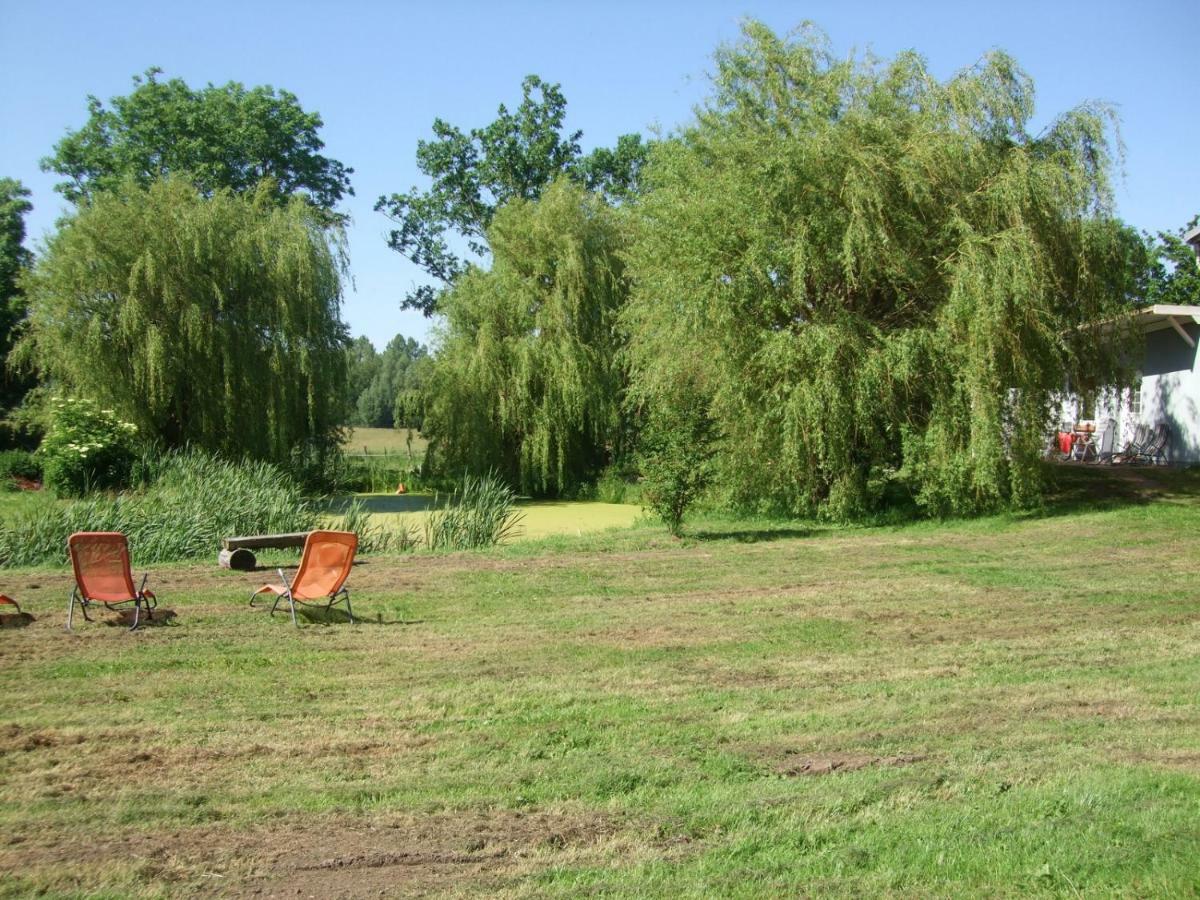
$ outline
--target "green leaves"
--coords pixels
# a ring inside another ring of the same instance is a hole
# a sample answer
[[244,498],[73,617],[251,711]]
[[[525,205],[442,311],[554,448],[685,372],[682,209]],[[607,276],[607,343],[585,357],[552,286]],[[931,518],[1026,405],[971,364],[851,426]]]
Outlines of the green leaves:
[[61,227],[28,282],[29,321],[17,352],[63,390],[96,401],[138,425],[144,435],[172,447],[192,444],[211,450],[284,462],[298,446],[332,444],[343,421],[346,330],[340,316],[342,252],[338,233],[308,204],[296,198],[279,207],[270,198],[270,186],[240,197],[225,189],[207,199],[182,178],[168,178],[144,188],[129,180],[114,194],[99,194]]
[[[635,195],[647,149],[638,135],[622,135],[613,151],[601,147],[585,158],[579,145],[582,131],[563,133],[567,102],[557,84],[550,84],[531,74],[522,81],[522,101],[514,113],[501,104],[494,122],[466,132],[438,118],[433,125],[435,140],[418,142],[417,167],[434,181],[427,193],[417,189],[380,197],[374,207],[399,226],[389,233],[388,245],[445,285],[452,285],[462,276],[470,264],[450,248],[455,234],[477,258],[489,253],[486,235],[497,210],[510,200],[536,200],[555,179],[565,175],[616,200]],[[401,305],[432,315],[439,303],[439,289],[425,284],[409,294]]]
[[41,167],[68,177],[56,187],[69,200],[78,204],[100,191],[116,190],[124,179],[131,178],[143,185],[172,174],[188,178],[206,196],[226,187],[238,193],[255,191],[262,180],[271,178],[277,200],[300,194],[329,214],[345,194],[353,194],[349,179],[354,170],[319,154],[325,144],[316,136],[323,123],[318,113],[305,113],[294,94],[263,85],[248,89],[236,82],[194,90],[179,78],[159,81],[160,69],[149,69],[144,78],[134,77],[134,90],[126,96],[112,98],[108,108],[96,97],[88,97],[89,120],[82,128],[63,137]]
[[997,52],[943,84],[931,77],[922,58],[909,52],[891,61],[834,59],[823,35],[810,26],[784,38],[751,21],[740,42],[718,52],[713,96],[676,140],[655,146],[628,259],[633,292],[622,322],[630,337],[631,393],[651,409],[676,402],[680,383],[702,389],[721,440],[717,466],[732,495],[745,503],[842,518],[862,516],[883,501],[882,487],[900,473],[929,512],[963,512],[1035,500],[1040,485],[1037,462],[1052,399],[1069,372],[1076,383],[1113,384],[1123,379],[1123,336],[1085,326],[1121,315],[1129,294],[1125,230],[1108,215],[1111,112],[1095,105],[1072,110],[1039,135],[1027,130],[1034,103],[1032,82],[1008,56]]
[[490,272],[472,268],[442,299],[446,323],[428,379],[425,431],[434,442],[432,453],[446,472],[495,470],[525,491],[555,493],[572,490],[598,473],[621,450],[624,371],[617,357],[621,341],[615,318],[628,293],[620,257],[626,238],[618,214],[598,197],[561,178],[536,201],[514,200],[498,211],[488,235],[496,258]]

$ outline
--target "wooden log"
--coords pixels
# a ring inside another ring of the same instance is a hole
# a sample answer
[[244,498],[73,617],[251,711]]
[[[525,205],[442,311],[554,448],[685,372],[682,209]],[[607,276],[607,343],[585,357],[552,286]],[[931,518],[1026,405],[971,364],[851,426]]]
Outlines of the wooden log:
[[256,565],[256,557],[252,550],[244,548],[236,548],[234,549],[222,549],[218,556],[218,562],[221,567],[241,571],[252,571]]
[[268,535],[258,535],[223,538],[222,547],[227,550],[242,548],[253,549],[303,547],[308,536],[308,532],[291,533]]

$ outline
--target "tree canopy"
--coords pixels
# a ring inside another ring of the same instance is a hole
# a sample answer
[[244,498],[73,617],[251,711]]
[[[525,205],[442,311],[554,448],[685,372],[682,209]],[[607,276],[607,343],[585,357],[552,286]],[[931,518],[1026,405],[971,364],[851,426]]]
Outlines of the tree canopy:
[[431,315],[437,309],[439,290],[454,283],[469,265],[450,244],[456,237],[477,257],[487,256],[487,230],[498,208],[511,199],[535,200],[554,179],[565,175],[613,199],[634,195],[648,147],[637,134],[620,135],[615,148],[598,148],[586,156],[580,148],[581,131],[564,132],[566,101],[559,87],[530,74],[522,83],[522,100],[514,113],[501,103],[495,122],[466,132],[438,118],[433,124],[434,140],[418,142],[417,167],[434,181],[431,189],[381,196],[374,207],[399,226],[389,233],[388,244],[441,284],[418,286],[401,304]]
[[903,486],[930,512],[960,512],[1036,501],[1050,401],[1069,373],[1076,385],[1120,382],[1123,342],[1116,330],[1091,327],[1126,310],[1132,285],[1123,242],[1127,231],[1112,218],[1109,190],[1111,119],[1107,109],[1090,104],[1065,112],[1041,133],[1031,133],[1034,85],[1012,59],[998,52],[942,83],[915,52],[888,61],[835,59],[814,27],[781,38],[761,23],[747,22],[740,41],[719,51],[712,96],[676,139],[658,144],[651,158],[629,261],[633,293],[623,320],[630,335],[631,401],[652,408],[701,389],[719,436],[720,485],[743,502],[835,516],[856,516],[875,508],[890,486]]
[[[32,265],[33,255],[24,245],[26,235],[25,216],[33,209],[29,200],[30,192],[19,181],[3,177],[0,181],[0,360],[6,360],[13,344],[15,326],[25,317],[25,302],[19,286],[20,276]],[[10,410],[32,386],[29,380],[5,365],[0,371],[0,409]]]
[[190,444],[234,455],[284,461],[299,447],[332,444],[344,419],[347,332],[339,314],[344,264],[338,230],[308,203],[296,197],[280,206],[269,183],[243,196],[223,189],[206,198],[184,178],[170,177],[143,187],[129,179],[113,193],[98,193],[59,228],[28,280],[29,320],[16,351],[62,391],[96,401],[137,425],[143,434],[171,446]]
[[428,360],[428,348],[411,338],[396,334],[382,353],[377,353],[368,339],[361,337],[353,341],[349,349],[350,364],[349,368],[351,421],[354,425],[374,427],[419,427],[422,407],[421,392]]
[[1147,237],[1151,253],[1150,267],[1145,290],[1145,301],[1151,304],[1200,305],[1200,267],[1197,263],[1195,251],[1182,239],[1189,229],[1195,227],[1200,220],[1199,215],[1192,218],[1186,227],[1174,232],[1160,232],[1154,237]]
[[41,167],[67,177],[56,189],[75,204],[101,191],[116,189],[128,177],[144,185],[171,174],[187,176],[206,196],[225,188],[238,192],[253,191],[265,178],[270,180],[280,201],[297,193],[318,207],[331,212],[344,195],[353,193],[349,178],[354,170],[319,153],[325,146],[317,134],[323,124],[320,114],[305,112],[294,94],[268,86],[247,87],[237,82],[195,90],[178,78],[159,80],[160,69],[149,69],[143,77],[135,76],[131,94],[111,98],[107,107],[95,96],[88,96],[88,123],[63,137]]
[[569,491],[591,478],[621,450],[623,378],[615,318],[628,293],[620,257],[626,238],[617,213],[596,195],[562,177],[535,200],[514,198],[497,212],[487,234],[495,258],[490,272],[471,267],[444,296],[441,308],[446,320],[427,381],[425,429],[435,458],[448,472],[495,470],[526,491],[540,493]]

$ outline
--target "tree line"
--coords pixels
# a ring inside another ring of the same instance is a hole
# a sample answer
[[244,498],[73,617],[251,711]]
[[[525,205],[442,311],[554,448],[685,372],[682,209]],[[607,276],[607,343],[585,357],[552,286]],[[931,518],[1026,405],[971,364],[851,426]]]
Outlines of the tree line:
[[731,505],[842,518],[871,514],[901,495],[933,515],[1037,503],[1045,425],[1066,377],[1084,389],[1118,386],[1132,379],[1134,336],[1121,328],[1122,312],[1146,301],[1197,302],[1197,275],[1174,235],[1142,236],[1116,217],[1111,189],[1116,117],[1104,105],[1083,104],[1033,132],[1034,85],[1013,59],[999,51],[944,81],[914,51],[886,60],[837,58],[814,26],[782,36],[750,20],[738,41],[717,51],[710,95],[687,124],[654,141],[623,134],[613,147],[582,152],[582,133],[565,131],[566,101],[559,87],[530,75],[514,111],[501,104],[492,123],[467,130],[438,119],[415,152],[430,186],[378,197],[375,208],[393,223],[387,242],[431,278],[401,301],[439,322],[432,351],[398,335],[381,354],[363,338],[351,341],[340,315],[345,220],[336,205],[350,193],[353,170],[321,154],[320,119],[285,91],[232,84],[195,89],[150,69],[127,97],[89,101],[89,122],[58,143],[42,165],[65,176],[58,189],[76,205],[35,263],[22,244],[28,193],[11,179],[1,182],[5,352],[12,348],[5,403],[35,374],[40,383],[110,404],[152,437],[279,461],[302,446],[330,448],[344,424],[420,427],[430,439],[429,464],[451,472],[497,470],[525,492],[569,496],[608,472],[641,472],[651,501],[676,528],[688,500],[703,490]]

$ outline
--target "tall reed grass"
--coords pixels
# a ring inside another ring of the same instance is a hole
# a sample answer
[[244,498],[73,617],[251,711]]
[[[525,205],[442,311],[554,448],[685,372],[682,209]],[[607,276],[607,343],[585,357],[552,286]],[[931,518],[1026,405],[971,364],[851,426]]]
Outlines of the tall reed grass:
[[456,550],[480,548],[492,546],[513,535],[524,516],[514,511],[515,493],[493,473],[485,476],[466,476],[448,499],[446,504],[428,513],[424,523],[424,543],[429,550]]
[[158,459],[140,459],[135,476],[147,485],[143,490],[93,496],[80,500],[44,504],[17,514],[0,527],[0,566],[20,566],[65,562],[67,536],[76,531],[121,531],[128,536],[133,554],[140,563],[214,556],[221,538],[229,535],[307,531],[317,526],[319,514],[295,480],[267,462],[228,461],[194,449],[162,454]]

